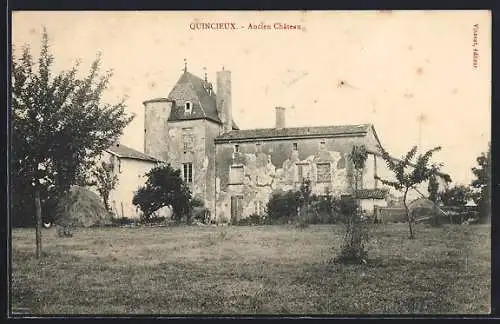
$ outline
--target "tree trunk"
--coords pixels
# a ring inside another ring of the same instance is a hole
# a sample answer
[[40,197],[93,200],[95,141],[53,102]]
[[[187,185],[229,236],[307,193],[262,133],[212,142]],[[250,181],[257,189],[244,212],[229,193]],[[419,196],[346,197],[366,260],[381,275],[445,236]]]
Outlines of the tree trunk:
[[409,239],[414,239],[413,229],[412,224],[412,218],[410,214],[409,210],[407,206],[406,200],[408,191],[408,188],[404,191],[403,202],[405,209],[407,218],[409,226],[410,235]]
[[38,259],[42,257],[42,232],[41,234],[42,226],[42,220],[41,207],[40,194],[40,190],[37,186],[35,189],[35,196],[36,218],[36,258]]
[[109,198],[107,197],[103,197],[103,200],[104,206],[107,212],[111,212],[111,209],[109,205]]

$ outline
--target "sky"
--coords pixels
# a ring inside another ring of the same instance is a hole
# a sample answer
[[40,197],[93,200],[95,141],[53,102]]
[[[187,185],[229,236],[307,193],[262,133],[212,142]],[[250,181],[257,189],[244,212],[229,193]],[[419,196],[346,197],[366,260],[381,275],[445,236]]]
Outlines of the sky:
[[[14,12],[12,19],[12,43],[15,49],[28,44],[36,55],[39,51],[43,26],[47,29],[51,50],[55,57],[54,71],[69,70],[77,59],[81,60],[81,74],[86,73],[99,51],[102,55],[102,69],[114,73],[103,99],[111,104],[127,97],[127,112],[136,114],[135,119],[125,130],[120,143],[143,151],[144,101],[152,98],[166,97],[181,75],[186,58],[188,71],[203,78],[205,70],[209,80],[216,84],[216,72],[223,68],[231,71],[233,117],[241,129],[274,127],[275,121],[275,106],[286,107],[286,125],[290,127],[372,123],[385,149],[398,158],[417,144],[423,151],[439,145],[443,149],[434,156],[435,161],[444,163],[443,171],[449,173],[456,184],[468,184],[473,178],[471,169],[476,163],[476,157],[486,150],[491,134],[491,14],[487,11],[459,11],[242,11],[191,11],[187,12],[147,11]],[[192,29],[193,23],[233,23],[236,29]],[[274,29],[276,23],[299,26],[301,29]],[[269,25],[270,29],[249,29],[249,24],[256,25]],[[476,66],[473,57],[474,49],[477,54]]]

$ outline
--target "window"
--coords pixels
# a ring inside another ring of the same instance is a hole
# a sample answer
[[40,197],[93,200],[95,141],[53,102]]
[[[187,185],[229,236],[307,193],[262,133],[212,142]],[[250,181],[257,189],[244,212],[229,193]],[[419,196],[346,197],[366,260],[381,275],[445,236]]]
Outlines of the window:
[[297,180],[298,182],[302,182],[304,178],[304,166],[301,164],[297,164]]
[[234,146],[234,151],[235,153],[239,153],[240,152],[239,148],[240,149],[238,144],[237,144],[235,145]]
[[317,166],[317,182],[331,182],[331,168],[330,163],[318,163]]
[[261,201],[255,201],[254,204],[254,212],[256,215],[260,215],[264,214],[264,203]]
[[321,141],[320,144],[320,150],[324,150],[326,148],[326,144],[325,141]]
[[301,182],[305,179],[309,177],[309,166],[308,164],[298,163],[296,164],[297,168],[297,182]]
[[188,100],[185,104],[185,113],[191,113],[192,109],[192,103],[189,101]]
[[194,149],[194,138],[192,128],[183,128],[182,130],[182,134],[183,142],[184,152],[191,151]]
[[256,151],[259,152],[260,152],[261,144],[259,143],[254,144],[256,145]]
[[293,143],[293,150],[297,151],[298,149],[298,144],[297,143]]
[[244,176],[244,169],[242,165],[234,165],[230,167],[229,183],[232,184],[243,184]]
[[187,163],[184,163],[183,166],[183,180],[188,183],[192,183],[193,181],[193,167],[191,162]]
[[346,165],[346,162],[345,157],[343,154],[342,156],[338,162],[337,163],[337,169],[345,169]]

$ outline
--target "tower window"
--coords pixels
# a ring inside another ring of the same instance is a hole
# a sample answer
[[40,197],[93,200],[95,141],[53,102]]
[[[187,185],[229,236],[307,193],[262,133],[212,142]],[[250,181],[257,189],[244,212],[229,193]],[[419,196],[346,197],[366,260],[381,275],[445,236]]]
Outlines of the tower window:
[[192,109],[192,103],[189,101],[188,100],[185,104],[185,113],[191,113]]
[[193,166],[191,162],[187,163],[183,163],[183,180],[188,183],[192,183],[193,181]]
[[239,153],[240,152],[240,148],[238,144],[234,145],[234,151],[235,153]]
[[194,139],[193,132],[192,128],[183,128],[182,131],[182,135],[184,152],[193,151],[194,147]]
[[320,150],[324,150],[326,147],[326,143],[324,140],[320,142]]
[[296,151],[298,150],[298,144],[297,143],[293,143],[293,150]]

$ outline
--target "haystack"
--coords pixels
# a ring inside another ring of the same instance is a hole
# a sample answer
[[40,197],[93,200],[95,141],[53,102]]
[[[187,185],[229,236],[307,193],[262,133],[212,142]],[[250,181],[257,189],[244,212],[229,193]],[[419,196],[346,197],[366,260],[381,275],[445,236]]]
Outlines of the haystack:
[[85,227],[100,225],[106,225],[111,223],[111,215],[106,210],[102,201],[101,197],[97,194],[83,187],[77,186],[73,186],[70,190],[67,196],[66,196],[60,200],[57,211],[56,224],[62,226]]

